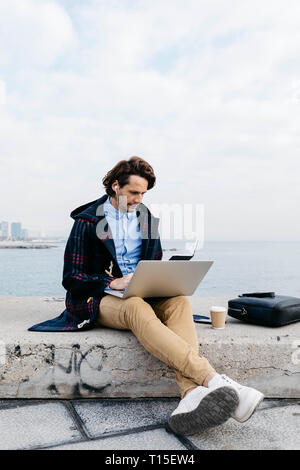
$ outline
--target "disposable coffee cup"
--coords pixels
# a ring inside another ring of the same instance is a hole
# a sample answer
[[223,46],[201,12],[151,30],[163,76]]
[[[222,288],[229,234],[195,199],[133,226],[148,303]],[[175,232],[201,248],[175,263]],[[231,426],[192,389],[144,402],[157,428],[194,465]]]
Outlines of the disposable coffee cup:
[[225,323],[227,311],[227,307],[216,306],[212,306],[210,309],[210,314],[211,318],[212,328],[217,329],[224,329],[225,327]]

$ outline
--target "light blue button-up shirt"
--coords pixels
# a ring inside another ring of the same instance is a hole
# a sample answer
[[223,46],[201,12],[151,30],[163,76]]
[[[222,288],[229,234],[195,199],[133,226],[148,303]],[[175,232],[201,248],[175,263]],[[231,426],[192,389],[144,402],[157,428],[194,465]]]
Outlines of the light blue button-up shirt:
[[128,212],[123,212],[114,208],[108,197],[104,204],[104,214],[109,224],[113,237],[115,246],[117,261],[122,272],[123,276],[134,272],[141,256],[142,239],[136,211]]

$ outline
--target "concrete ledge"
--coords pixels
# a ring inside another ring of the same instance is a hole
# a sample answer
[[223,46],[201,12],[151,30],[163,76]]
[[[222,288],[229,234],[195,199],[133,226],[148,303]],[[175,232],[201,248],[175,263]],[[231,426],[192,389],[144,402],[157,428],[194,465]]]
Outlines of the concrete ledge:
[[[174,372],[163,363],[149,354],[140,344],[131,332],[99,328],[85,332],[46,333],[28,332],[27,328],[31,325],[56,316],[64,310],[64,299],[36,297],[0,297],[0,398],[64,398],[95,397],[179,397],[179,390],[174,378]],[[226,329],[220,331],[214,330],[208,325],[196,324],[199,341],[199,352],[209,359],[218,372],[225,373],[235,380],[259,388],[267,397],[300,398],[300,322],[280,328],[268,328],[243,324],[236,320],[228,318]],[[207,313],[210,305],[227,305],[227,298],[215,297],[190,297],[195,313]]]

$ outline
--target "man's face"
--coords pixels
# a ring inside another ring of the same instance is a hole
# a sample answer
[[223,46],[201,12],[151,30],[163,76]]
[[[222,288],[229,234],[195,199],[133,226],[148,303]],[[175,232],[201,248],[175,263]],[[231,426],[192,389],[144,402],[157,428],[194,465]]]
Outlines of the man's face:
[[126,206],[126,211],[132,211],[136,210],[138,206],[142,201],[143,197],[147,190],[148,186],[148,181],[144,178],[140,176],[136,175],[130,175],[128,183],[121,188],[119,188],[117,193],[119,198],[120,206],[119,208],[124,211]]

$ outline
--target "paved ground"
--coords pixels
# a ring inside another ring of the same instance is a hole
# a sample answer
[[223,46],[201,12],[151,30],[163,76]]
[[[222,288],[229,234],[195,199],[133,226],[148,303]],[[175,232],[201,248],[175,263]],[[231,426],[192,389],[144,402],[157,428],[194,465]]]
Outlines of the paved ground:
[[240,424],[231,419],[223,425],[212,429],[204,433],[187,437],[180,437],[166,431],[165,426],[169,415],[177,405],[179,398],[160,398],[158,399],[123,399],[47,400],[0,400],[0,449],[92,449],[115,450],[172,450],[179,451],[188,449],[201,450],[211,449],[216,450],[261,449],[300,450],[300,399],[265,399],[248,423]]

